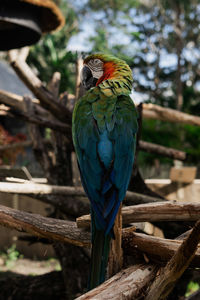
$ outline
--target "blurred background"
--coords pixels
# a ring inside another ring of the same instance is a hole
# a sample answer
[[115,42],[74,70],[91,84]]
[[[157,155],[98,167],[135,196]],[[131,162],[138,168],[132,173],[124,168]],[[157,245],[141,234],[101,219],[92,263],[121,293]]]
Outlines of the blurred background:
[[[100,1],[92,0],[55,0],[65,18],[66,22],[62,29],[57,32],[45,34],[35,45],[31,46],[27,62],[34,72],[44,83],[49,82],[54,72],[59,71],[61,74],[60,93],[76,94],[77,60],[91,53],[97,52],[110,53],[126,61],[133,71],[134,84],[131,96],[136,105],[142,102],[156,104],[166,108],[170,108],[196,116],[200,116],[200,1],[194,0],[150,0],[104,0]],[[200,127],[191,125],[166,122],[150,119],[142,119],[141,139],[147,141],[186,152],[190,158],[180,166],[195,167],[195,176],[196,180],[193,187],[188,187],[183,191],[184,195],[177,191],[163,192],[163,196],[169,199],[181,198],[187,201],[192,189],[194,197],[192,201],[198,201],[200,189],[200,158]],[[155,181],[160,179],[170,180],[170,169],[178,163],[173,160],[156,154],[139,151],[137,162],[142,175],[152,189],[156,191],[164,186],[167,181]],[[0,167],[8,166],[14,169],[20,169],[25,166],[33,177],[45,178],[45,174],[35,158],[31,146],[25,145],[15,150],[0,150]],[[29,140],[27,127],[25,122],[9,117],[3,109],[0,113],[0,146]],[[22,83],[9,65],[6,52],[0,52],[0,89],[20,95],[28,94],[32,95],[26,86]],[[8,205],[12,207],[37,212],[44,215],[51,211],[51,207],[38,202],[34,205],[31,200],[18,203],[17,196],[0,195],[1,204]],[[29,257],[46,258],[55,256],[52,247],[34,245],[35,249],[29,252],[29,247],[22,241],[17,243],[19,252]],[[2,229],[0,247],[2,252],[9,254],[8,248],[18,256],[15,252],[16,233]],[[47,138],[49,133],[47,129],[46,134]]]
[[[199,50],[200,36],[200,10],[199,1],[150,1],[144,0],[140,1],[134,0],[123,1],[119,0],[111,1],[67,1],[54,1],[59,5],[66,19],[66,24],[59,32],[52,34],[46,34],[36,45],[32,46],[28,60],[29,64],[44,83],[49,81],[54,71],[61,71],[61,92],[67,91],[74,94],[75,90],[76,59],[78,55],[98,52],[111,53],[127,61],[133,71],[134,87],[132,98],[136,104],[145,101],[172,108],[195,115],[199,115],[200,109],[200,66],[199,62],[200,54]],[[182,125],[143,119],[142,139],[148,141],[182,150],[192,154],[191,164],[198,166],[200,149],[200,128],[188,125]],[[155,177],[168,178],[169,170],[174,161],[152,154],[140,152],[139,158],[140,167],[145,178],[151,178]],[[6,56],[1,53],[0,70],[0,88],[20,94],[28,92],[5,62]],[[23,133],[23,129],[11,126],[2,118],[1,124],[12,135]],[[16,157],[14,163],[27,166],[32,170],[36,171],[31,164],[31,159],[27,157],[22,158]],[[1,164],[9,164],[12,160],[5,153],[1,158]]]

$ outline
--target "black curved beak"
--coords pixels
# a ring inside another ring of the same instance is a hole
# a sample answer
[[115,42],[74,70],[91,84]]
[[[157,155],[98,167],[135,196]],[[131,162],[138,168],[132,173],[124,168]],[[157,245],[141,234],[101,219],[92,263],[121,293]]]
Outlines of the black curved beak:
[[84,66],[81,73],[81,81],[85,89],[88,90],[96,85],[96,84],[98,80],[98,79],[93,77],[91,70],[88,68],[90,67]]

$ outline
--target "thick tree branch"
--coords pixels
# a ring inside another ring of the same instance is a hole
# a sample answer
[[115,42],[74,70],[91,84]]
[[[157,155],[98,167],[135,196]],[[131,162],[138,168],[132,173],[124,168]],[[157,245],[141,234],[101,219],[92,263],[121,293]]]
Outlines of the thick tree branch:
[[[90,234],[89,232],[78,229],[75,222],[44,217],[40,215],[28,213],[3,206],[0,206],[0,224],[9,228],[28,233],[35,236],[57,242],[64,243],[68,243],[82,247],[90,247]],[[128,228],[124,228],[122,235],[122,244],[124,255],[135,256],[135,253],[145,253],[152,260],[160,263],[168,261],[176,252],[183,240],[172,240],[149,236],[144,234],[134,232],[135,227]],[[199,267],[200,265],[200,245],[192,262],[192,265]]]
[[55,72],[52,77],[51,81],[48,84],[48,89],[54,96],[55,100],[58,99],[59,95],[60,82],[61,78],[61,73],[59,72]]
[[[12,93],[2,90],[0,90],[0,103],[2,103],[8,106],[13,108],[24,112],[25,110],[24,98],[23,97],[16,94]],[[33,102],[34,106],[34,111],[43,116],[47,116],[47,112],[39,105],[39,100],[35,99],[30,100]]]
[[159,276],[157,276],[149,290],[145,300],[153,300],[151,299],[157,300],[166,299],[166,298],[175,286],[176,282],[187,268],[194,257],[200,238],[200,221],[198,221],[189,235],[182,243],[178,250],[165,267],[160,270]]
[[167,157],[172,159],[184,161],[187,159],[187,153],[172,148],[166,147],[156,144],[148,142],[142,141],[140,139],[139,144],[139,149],[144,151],[146,152],[153,153]]
[[109,255],[107,271],[108,278],[112,277],[114,275],[122,269],[123,264],[123,260],[122,241],[122,216],[121,214],[122,204],[121,204],[116,217],[113,229],[114,235],[115,237],[116,238],[111,240]]
[[46,238],[55,241],[63,242],[64,243],[68,243],[83,247],[83,246],[88,247],[90,246],[90,234],[77,228],[75,222],[56,219],[51,218],[47,218],[36,214],[33,214],[17,210],[0,205],[0,223],[1,225],[37,236],[41,238]]
[[[161,202],[145,204],[139,204],[141,205],[122,207],[122,220],[123,224],[127,224],[135,222],[142,222],[146,221],[150,222],[163,221],[196,221],[200,219],[200,204],[197,202],[192,203],[190,202],[180,202],[169,201],[165,202]],[[78,228],[86,228],[90,226],[91,219],[89,214],[76,219]]]
[[54,130],[67,134],[68,137],[72,136],[71,135],[71,126],[65,123],[61,122],[57,120],[53,120],[41,117],[40,115],[32,114],[23,112],[18,110],[12,109],[11,108],[10,113],[23,120],[37,125],[42,126],[53,129]]
[[[38,184],[30,182],[20,183],[16,183],[0,182],[0,192],[4,192],[21,194],[38,195],[64,195],[73,197],[82,196],[86,196],[86,195],[82,187],[62,186],[51,185],[45,184]],[[127,190],[126,197],[124,203],[128,204],[128,205],[141,203],[158,202],[163,201],[159,198],[156,198],[136,193],[128,191]]]
[[141,296],[146,288],[153,279],[155,275],[156,271],[156,267],[151,265],[144,265],[135,265],[123,270],[96,288],[81,296],[75,299],[78,300],[87,300],[91,299],[100,300],[118,300],[125,299],[129,300],[133,299],[138,300],[136,299],[141,299]]
[[20,58],[16,58],[15,53],[16,50],[10,50],[9,53],[11,64],[11,65],[19,77],[27,86],[40,101],[41,105],[48,110],[57,118],[62,121],[66,121],[71,122],[71,114],[66,107],[57,101],[56,101],[54,96],[44,85],[40,80],[33,72],[26,62]]
[[149,119],[153,119],[178,123],[180,123],[194,125],[200,126],[200,117],[181,112],[169,108],[165,108],[158,105],[152,104],[143,103],[143,117]]
[[[132,228],[128,228],[125,230],[123,230],[123,237],[122,246],[124,254],[135,257],[138,254],[144,253],[150,260],[155,262],[159,264],[164,264],[171,259],[173,255],[177,252],[178,248],[180,247],[184,237],[180,241],[180,239],[171,240],[173,239],[166,239],[152,236],[140,233],[137,233],[132,230]],[[191,266],[196,267],[200,267],[200,245],[199,245],[194,258],[191,263]]]

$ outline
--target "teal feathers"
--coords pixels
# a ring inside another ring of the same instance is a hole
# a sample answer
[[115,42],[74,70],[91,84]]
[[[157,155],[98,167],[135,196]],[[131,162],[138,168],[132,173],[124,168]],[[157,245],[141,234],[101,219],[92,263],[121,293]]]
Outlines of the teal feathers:
[[99,79],[96,86],[90,89],[76,104],[73,114],[72,130],[73,140],[78,162],[83,186],[91,203],[92,225],[92,246],[91,271],[89,288],[93,288],[105,280],[105,276],[108,257],[110,240],[113,235],[113,225],[121,202],[124,198],[129,182],[132,170],[136,142],[137,124],[137,113],[133,102],[129,95],[131,90],[132,80],[132,75],[130,69],[124,62],[116,58],[106,56],[106,61],[104,56],[98,55],[91,56],[101,58],[104,63],[104,75],[107,79]]

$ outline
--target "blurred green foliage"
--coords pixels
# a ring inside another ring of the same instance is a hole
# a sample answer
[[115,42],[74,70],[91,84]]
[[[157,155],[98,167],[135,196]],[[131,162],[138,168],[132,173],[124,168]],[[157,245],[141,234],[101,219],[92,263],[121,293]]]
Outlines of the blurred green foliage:
[[0,256],[3,260],[5,264],[8,268],[12,268],[14,266],[14,262],[20,258],[23,258],[23,255],[20,254],[19,251],[16,250],[16,244],[12,244],[14,245],[10,245],[12,246],[5,251],[7,252],[0,252]]
[[188,285],[187,286],[187,290],[185,296],[185,297],[189,297],[191,295],[195,292],[199,290],[200,287],[198,283],[196,282],[190,281]]
[[[198,164],[199,160],[200,148],[200,128],[195,126],[183,124],[178,124],[165,122],[154,120],[145,120],[144,118],[143,122],[142,135],[142,139],[146,141],[177,149],[178,150],[185,151],[189,154],[188,164]],[[167,158],[163,158],[155,154],[146,153],[144,152],[140,152],[139,159],[139,164],[148,164],[152,166],[154,159],[159,159],[163,163],[172,164],[172,160]]]
[[75,12],[72,7],[68,5],[66,1],[62,1],[61,5],[61,9],[66,19],[66,24],[61,30],[56,33],[52,34],[46,34],[36,45],[31,47],[30,54],[28,58],[28,62],[31,66],[37,72],[39,77],[45,82],[48,83],[50,80],[54,72],[59,71],[61,74],[60,92],[67,90],[74,93],[75,87],[75,77],[76,69],[75,65],[77,57],[77,53],[72,53],[67,51],[67,45],[69,40],[72,36],[78,32],[78,26],[77,17]]

